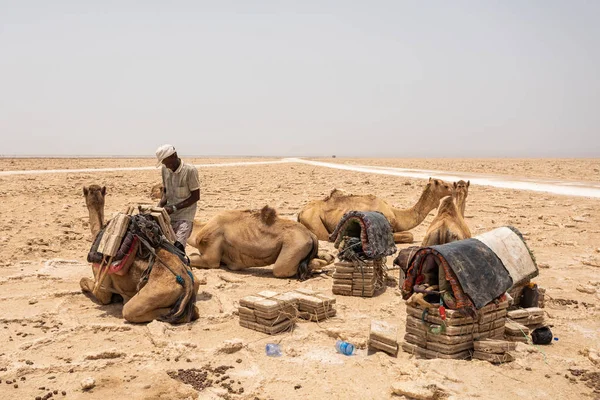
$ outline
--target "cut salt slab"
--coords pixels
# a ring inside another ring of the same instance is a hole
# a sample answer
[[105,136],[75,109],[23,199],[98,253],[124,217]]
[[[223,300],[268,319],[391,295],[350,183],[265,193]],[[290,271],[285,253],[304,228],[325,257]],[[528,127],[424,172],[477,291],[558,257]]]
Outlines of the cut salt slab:
[[503,363],[510,362],[514,361],[514,357],[511,353],[507,352],[508,353],[497,354],[478,351],[474,351],[472,357],[473,358],[486,361],[493,363]]
[[270,298],[278,295],[279,294],[278,292],[270,291],[262,291],[257,294],[257,295],[265,298]]
[[501,340],[485,339],[486,340],[474,341],[474,350],[485,353],[502,354],[506,352],[515,350],[516,346],[515,342]]
[[397,346],[397,334],[398,330],[396,326],[394,326],[387,322],[378,320],[372,320],[370,328],[370,337],[381,342],[388,344],[392,346]]
[[447,397],[447,392],[435,384],[415,382],[416,381],[408,381],[404,382],[397,382],[393,384],[391,390],[393,395],[404,396],[410,399],[425,400],[435,400]]
[[507,335],[514,336],[525,336],[529,334],[529,328],[521,324],[515,322],[509,321],[507,321],[505,327],[505,331]]

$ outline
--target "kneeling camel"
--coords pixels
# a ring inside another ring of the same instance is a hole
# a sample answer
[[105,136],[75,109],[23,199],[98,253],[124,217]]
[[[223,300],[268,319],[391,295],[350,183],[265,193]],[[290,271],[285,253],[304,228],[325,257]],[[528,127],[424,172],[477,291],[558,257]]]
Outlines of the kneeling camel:
[[322,200],[316,200],[309,203],[298,213],[298,221],[304,225],[317,236],[319,240],[328,241],[331,234],[345,213],[349,211],[379,211],[386,217],[392,226],[395,243],[413,243],[413,234],[407,231],[419,225],[434,208],[438,207],[440,199],[452,193],[452,185],[442,180],[430,178],[417,203],[409,209],[397,209],[391,206],[385,201],[373,195],[350,195],[334,189],[329,196]]
[[[122,314],[127,321],[135,323],[149,322],[156,319],[165,320],[169,322],[187,322],[198,318],[198,310],[194,304],[192,312],[186,312],[184,309],[195,296],[199,288],[198,282],[189,275],[185,266],[177,256],[160,247],[156,252],[156,259],[145,284],[139,289],[139,284],[148,266],[148,262],[142,259],[135,258],[128,268],[124,267],[118,274],[107,274],[101,285],[96,288],[96,281],[98,273],[97,268],[93,268],[94,279],[82,278],[80,284],[82,291],[95,297],[98,302],[104,305],[111,303],[113,294],[118,294],[123,298],[124,304]],[[103,225],[106,188],[95,185],[83,188],[83,191],[89,213],[92,236],[94,239]],[[176,275],[180,276],[184,284],[178,283],[176,279]]]
[[422,242],[422,246],[428,246],[439,245],[449,243],[454,241],[466,239],[471,237],[471,233],[464,219],[464,214],[470,181],[466,182],[462,180],[454,183],[454,192],[453,196],[447,196],[441,200],[437,215],[431,223]]

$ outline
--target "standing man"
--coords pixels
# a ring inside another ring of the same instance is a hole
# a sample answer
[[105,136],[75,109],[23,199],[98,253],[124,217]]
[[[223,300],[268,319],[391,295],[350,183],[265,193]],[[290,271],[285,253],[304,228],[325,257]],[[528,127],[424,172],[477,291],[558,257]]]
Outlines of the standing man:
[[163,190],[161,199],[158,205],[160,207],[164,207],[171,219],[171,224],[176,236],[175,246],[182,250],[185,254],[185,247],[187,240],[191,234],[193,226],[193,222],[197,208],[197,203],[200,197],[200,187],[197,169],[191,165],[185,164],[178,156],[173,145],[166,144],[156,149],[156,156],[158,160],[157,168],[162,164],[162,173]]

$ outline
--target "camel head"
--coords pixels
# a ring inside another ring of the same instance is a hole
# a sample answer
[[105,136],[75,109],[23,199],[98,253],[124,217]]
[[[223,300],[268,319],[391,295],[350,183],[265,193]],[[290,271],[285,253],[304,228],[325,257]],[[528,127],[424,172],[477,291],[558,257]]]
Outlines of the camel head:
[[459,180],[461,181],[455,182],[453,184],[454,195],[458,198],[466,198],[467,197],[470,184],[470,181],[465,182],[464,180]]
[[105,186],[101,187],[95,184],[83,188],[83,192],[89,214],[90,228],[94,239],[95,237],[102,227],[104,222],[104,211],[106,188]]
[[440,179],[430,178],[423,192],[422,198],[425,202],[429,203],[430,208],[427,212],[439,206],[440,200],[444,197],[452,195],[454,190],[453,185]]
[[454,188],[454,194],[455,202],[460,213],[464,218],[464,212],[466,204],[466,201],[470,184],[470,180],[466,182],[463,180],[457,181],[459,182],[454,182],[453,186]]
[[152,199],[159,200],[162,198],[163,190],[164,190],[163,187],[162,183],[158,183],[151,188],[150,197]]

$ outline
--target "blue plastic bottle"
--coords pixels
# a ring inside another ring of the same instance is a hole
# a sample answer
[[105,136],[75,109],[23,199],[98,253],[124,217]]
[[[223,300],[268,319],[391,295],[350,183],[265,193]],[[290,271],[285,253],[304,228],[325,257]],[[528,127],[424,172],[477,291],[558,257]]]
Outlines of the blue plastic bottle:
[[270,343],[266,345],[266,355],[270,357],[278,357],[282,355],[281,352],[280,348],[278,344],[272,344]]
[[342,354],[349,356],[353,353],[355,348],[353,344],[341,340],[337,340],[335,346],[337,351]]

